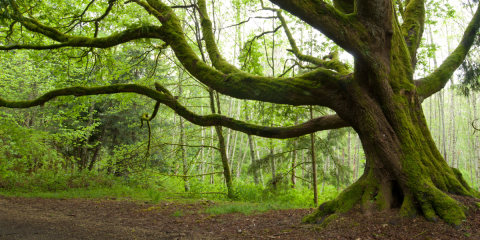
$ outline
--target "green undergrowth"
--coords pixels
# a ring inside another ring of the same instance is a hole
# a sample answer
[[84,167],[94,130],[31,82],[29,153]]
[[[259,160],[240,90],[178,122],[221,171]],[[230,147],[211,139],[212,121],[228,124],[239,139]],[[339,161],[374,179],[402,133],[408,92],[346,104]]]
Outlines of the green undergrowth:
[[[234,199],[227,198],[227,190],[220,177],[215,178],[215,184],[210,184],[209,180],[191,179],[189,183],[190,191],[185,193],[183,179],[171,177],[165,178],[145,173],[127,177],[116,177],[110,174],[100,173],[93,171],[78,172],[74,174],[64,172],[60,173],[54,173],[47,171],[42,171],[32,174],[10,174],[0,175],[0,195],[18,197],[48,198],[59,199],[84,198],[111,198],[119,200],[136,200],[153,204],[165,201],[183,203],[204,203],[206,199],[215,202],[206,207],[205,212],[215,215],[231,213],[239,213],[249,215],[274,210],[314,207],[313,200],[313,191],[306,186],[299,185],[295,189],[287,185],[279,185],[276,189],[237,180],[233,186]],[[319,196],[319,203],[335,198],[338,194],[336,188],[327,184]]]
[[[46,191],[34,191],[30,192],[24,191],[18,189],[4,190],[0,190],[0,195],[16,197],[48,198],[57,199],[62,199],[85,198],[89,199],[96,198],[113,198],[136,199],[140,200],[144,199],[148,199],[148,193],[144,189],[134,188],[126,186],[115,186],[111,188],[100,188],[102,187],[89,188],[71,189],[58,191],[54,192]],[[130,197],[135,195],[135,198]]]
[[263,213],[272,210],[278,210],[300,208],[296,205],[283,202],[264,202],[260,203],[244,202],[225,202],[212,206],[208,207],[204,212],[214,215],[218,215],[232,213],[240,213],[245,215],[249,215]]
[[68,173],[53,173],[46,171],[44,172],[38,172],[34,174],[14,175],[6,175],[0,176],[0,194],[5,196],[24,197],[55,198],[101,198],[108,197],[112,198],[129,197],[135,196],[135,198],[140,198],[144,199],[148,198],[148,190],[134,185],[124,183],[121,178],[115,177],[110,175],[84,171],[86,172],[72,174]]

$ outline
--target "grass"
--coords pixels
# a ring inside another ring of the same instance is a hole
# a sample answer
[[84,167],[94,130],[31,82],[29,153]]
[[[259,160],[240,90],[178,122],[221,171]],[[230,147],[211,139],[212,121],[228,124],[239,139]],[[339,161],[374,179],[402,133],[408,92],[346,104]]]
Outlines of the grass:
[[175,217],[180,217],[186,215],[180,210],[176,211],[173,213],[174,218]]
[[204,212],[214,215],[218,215],[232,213],[240,213],[246,215],[250,215],[263,213],[272,210],[291,209],[292,206],[285,204],[276,205],[269,203],[259,203],[237,202],[231,202],[227,203],[221,203],[217,205],[209,207]]
[[7,190],[3,189],[0,189],[0,195],[16,197],[35,198],[44,198],[61,199],[84,198],[117,198],[128,197],[133,199],[144,200],[149,199],[147,190],[145,189],[118,185],[120,186],[114,186],[109,188],[105,187],[89,188],[74,188],[65,190],[57,191],[41,191],[43,190],[26,191],[23,189],[11,189]]
[[[167,181],[158,182],[154,181],[136,181],[132,178],[127,181],[123,178],[119,178],[108,175],[90,172],[74,174],[54,174],[48,173],[22,177],[0,179],[0,195],[16,197],[65,199],[80,198],[94,199],[99,198],[116,198],[120,200],[126,199],[154,204],[165,201],[183,204],[198,204],[200,199],[204,203],[206,199],[214,200],[215,204],[207,207],[204,211],[209,214],[214,215],[233,213],[238,213],[246,215],[258,214],[273,210],[278,210],[313,207],[312,190],[305,187],[298,187],[293,189],[289,186],[280,187],[276,190],[265,188],[260,185],[248,184],[238,182],[235,186],[235,201],[230,200],[223,194],[200,194],[207,192],[216,192],[225,193],[227,188],[222,184],[212,184],[191,180],[191,192],[183,194],[183,179],[172,178]],[[330,200],[339,195],[334,186],[326,186],[324,192],[319,197],[319,202]],[[189,212],[176,211],[173,216],[183,216]]]

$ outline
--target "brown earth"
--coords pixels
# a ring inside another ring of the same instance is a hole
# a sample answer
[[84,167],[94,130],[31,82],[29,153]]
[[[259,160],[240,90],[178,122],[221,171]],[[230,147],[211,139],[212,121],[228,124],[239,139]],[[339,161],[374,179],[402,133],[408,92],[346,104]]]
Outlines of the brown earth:
[[300,209],[273,211],[261,214],[247,216],[240,214],[209,215],[203,210],[215,202],[198,200],[194,203],[162,202],[155,205],[126,199],[70,199],[66,200],[29,198],[0,197],[0,239],[353,239],[357,240],[374,239],[480,239],[480,211],[471,211],[467,219],[458,230],[442,222],[434,223],[425,221],[423,217],[411,218],[400,218],[397,210],[380,213],[374,213],[367,215],[354,211],[341,216],[325,229],[320,229],[319,224],[300,224],[301,218],[314,209]]

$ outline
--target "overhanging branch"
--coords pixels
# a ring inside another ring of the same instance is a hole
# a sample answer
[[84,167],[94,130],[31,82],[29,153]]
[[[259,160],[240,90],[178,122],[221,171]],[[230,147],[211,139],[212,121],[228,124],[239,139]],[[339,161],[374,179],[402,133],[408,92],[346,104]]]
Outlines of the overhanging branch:
[[129,29],[116,34],[113,34],[107,37],[99,38],[80,37],[68,36],[68,38],[60,43],[56,44],[46,45],[39,45],[25,44],[5,46],[0,46],[0,50],[27,49],[39,50],[52,49],[56,49],[66,47],[83,47],[104,48],[108,48],[137,39],[148,38],[160,39],[157,33],[160,27],[152,26],[146,26],[133,29]]
[[332,107],[335,100],[336,92],[342,88],[342,82],[346,81],[348,77],[327,69],[320,69],[292,78],[272,78],[253,75],[242,71],[226,61],[221,55],[216,45],[211,24],[206,11],[206,4],[204,0],[198,0],[199,9],[203,12],[201,21],[203,35],[212,64],[216,69],[213,68],[200,59],[197,54],[186,40],[185,35],[182,29],[181,21],[171,9],[160,1],[149,0],[149,5],[143,5],[147,8],[153,8],[153,10],[164,16],[169,16],[168,19],[164,20],[158,32],[160,39],[166,42],[175,53],[177,58],[191,75],[209,87],[223,94],[240,99],[245,99],[256,100],[275,103],[295,105],[319,105],[328,107]]
[[169,107],[182,117],[196,125],[205,126],[222,126],[249,134],[270,138],[276,138],[281,139],[297,137],[317,131],[347,127],[349,124],[336,115],[331,115],[319,117],[298,125],[287,127],[270,127],[257,125],[248,123],[217,114],[203,115],[198,115],[181,105],[169,91],[159,84],[156,84],[158,91],[147,87],[135,84],[116,84],[114,85],[99,87],[71,87],[59,89],[48,92],[36,99],[28,101],[10,101],[0,98],[0,107],[15,108],[28,108],[41,105],[60,96],[81,96],[122,93],[135,93],[149,97]]

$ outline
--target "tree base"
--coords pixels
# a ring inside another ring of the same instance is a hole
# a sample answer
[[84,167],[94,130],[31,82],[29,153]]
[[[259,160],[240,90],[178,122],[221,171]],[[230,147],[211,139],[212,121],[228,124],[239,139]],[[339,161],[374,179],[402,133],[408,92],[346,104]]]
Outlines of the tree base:
[[405,194],[394,181],[385,181],[381,183],[376,179],[371,171],[363,176],[353,184],[343,191],[340,194],[336,199],[321,204],[316,211],[304,217],[301,222],[308,223],[320,223],[321,227],[325,227],[332,221],[338,217],[338,214],[345,213],[355,208],[359,208],[361,212],[367,214],[373,211],[385,211],[392,208],[400,208],[400,215],[404,217],[415,217],[422,214],[428,221],[437,222],[441,219],[457,228],[461,226],[462,221],[466,219],[466,215],[469,207],[475,207],[480,209],[479,194],[467,186],[458,170],[454,169],[455,177],[461,182],[465,183],[468,188],[458,192],[444,193],[432,184],[425,183],[416,187],[411,194]]

